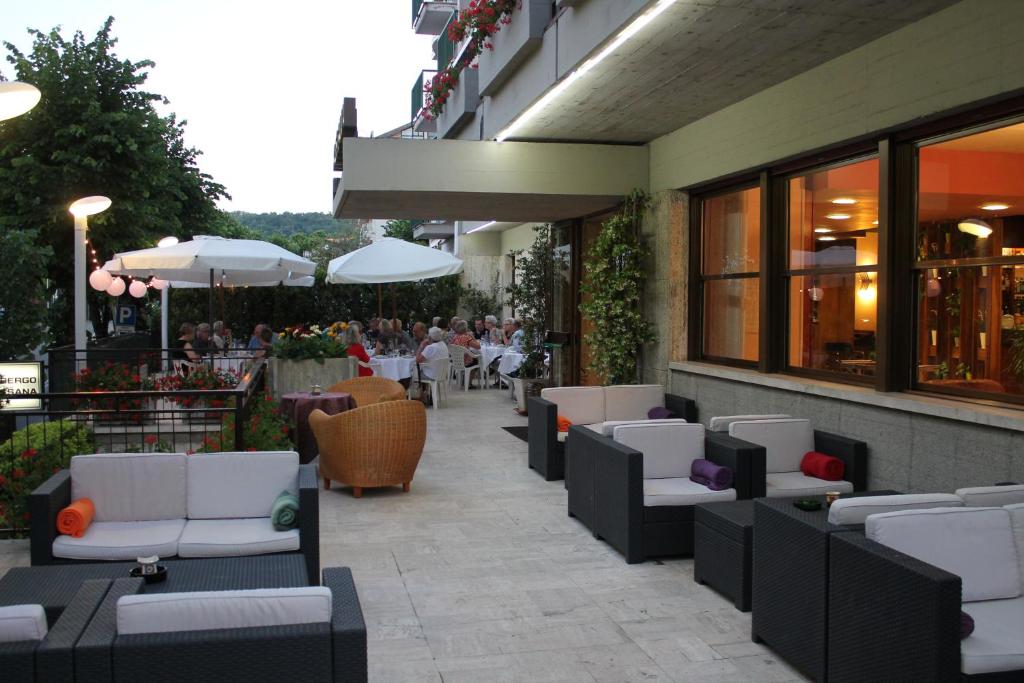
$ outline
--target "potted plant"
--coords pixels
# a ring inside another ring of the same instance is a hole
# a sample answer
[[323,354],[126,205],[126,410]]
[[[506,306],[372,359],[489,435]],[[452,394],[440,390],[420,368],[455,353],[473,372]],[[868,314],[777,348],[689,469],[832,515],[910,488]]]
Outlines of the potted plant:
[[108,361],[93,368],[87,367],[71,375],[77,392],[98,394],[96,398],[74,399],[71,404],[77,409],[103,411],[94,416],[98,423],[141,424],[146,416],[140,412],[119,412],[123,411],[140,411],[147,403],[144,398],[116,396],[110,394],[138,391],[148,388],[140,374],[127,364]]
[[[236,372],[201,366],[191,370],[187,375],[170,374],[155,381],[158,390],[171,392],[202,391],[232,389],[238,385],[240,379]],[[208,398],[199,394],[172,394],[165,399],[188,409],[209,407],[221,409],[228,407],[231,398],[220,395]],[[205,421],[220,420],[224,411],[220,411],[205,413],[187,413],[185,418],[191,421]]]
[[353,374],[341,335],[348,327],[347,323],[338,321],[323,330],[317,325],[299,325],[285,328],[271,349],[272,357],[269,361],[269,382],[274,396],[278,399],[284,394],[301,391],[308,391],[311,385],[316,384],[327,387],[339,381],[350,378]]
[[534,241],[527,252],[517,251],[512,253],[516,259],[516,276],[512,284],[506,286],[506,292],[510,297],[518,316],[523,322],[523,351],[525,359],[512,378],[517,405],[520,412],[526,414],[526,396],[538,394],[541,387],[551,383],[546,376],[544,337],[548,327],[548,312],[551,308],[553,292],[553,276],[562,260],[552,247],[550,225],[536,226]]

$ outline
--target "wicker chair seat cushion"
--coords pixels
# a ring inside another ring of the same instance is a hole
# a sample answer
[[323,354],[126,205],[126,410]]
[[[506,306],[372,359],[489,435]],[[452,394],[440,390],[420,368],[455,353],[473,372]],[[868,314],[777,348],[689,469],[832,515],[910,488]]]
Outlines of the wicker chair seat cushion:
[[328,587],[313,587],[128,595],[119,598],[117,604],[117,630],[119,635],[262,627],[331,622],[332,594]]
[[869,515],[908,509],[923,509],[945,507],[963,507],[963,502],[956,494],[938,493],[928,493],[924,494],[909,494],[847,498],[836,501],[829,507],[828,522],[840,525],[863,524]]
[[555,403],[558,407],[558,414],[564,416],[577,426],[605,422],[605,392],[603,387],[588,387],[553,387],[541,389],[541,398]]
[[671,423],[653,423],[645,422],[616,426],[613,431],[613,440],[643,453],[643,479],[672,478],[688,478],[693,460],[704,458],[704,427],[699,424],[689,424],[684,421]]
[[716,432],[728,432],[730,425],[735,422],[740,422],[755,421],[773,419],[787,419],[793,416],[785,414],[765,414],[763,415],[744,415],[722,416],[712,417],[709,423],[708,430]]
[[275,531],[268,516],[262,518],[189,520],[185,526],[178,543],[178,556],[185,558],[216,557],[232,557],[296,551],[300,550],[299,530]]
[[645,420],[650,409],[657,407],[664,407],[664,387],[659,384],[649,384],[645,385],[615,385],[604,387],[604,421]]
[[768,419],[753,421],[742,421],[730,423],[728,431],[729,435],[765,447],[766,453],[766,473],[788,473],[800,470],[801,463],[805,454],[815,450],[814,434],[808,419]]
[[964,610],[974,619],[975,631],[961,642],[961,662],[962,672],[971,675],[1000,672],[1024,670],[1024,597],[1010,599],[973,602],[964,606]]
[[58,536],[54,541],[52,547],[53,556],[58,558],[82,560],[116,560],[123,561],[134,560],[139,557],[157,555],[161,557],[177,555],[178,542],[187,520],[183,519],[151,520],[131,522],[93,522],[82,537],[77,538],[65,535]]
[[37,604],[0,606],[0,643],[8,642],[35,641],[41,640],[46,636],[48,628],[44,608]]
[[1024,485],[1005,485],[1003,486],[993,486],[962,488],[955,490],[956,495],[960,497],[966,506],[973,507],[996,507],[1024,503]]
[[807,476],[798,471],[793,472],[783,472],[767,474],[765,478],[767,497],[791,497],[823,495],[829,491],[838,491],[844,494],[853,493],[853,484],[848,481],[830,481]]
[[95,510],[94,522],[129,522],[176,519],[186,517],[186,456],[182,454],[152,454],[102,454],[73,456],[70,462],[72,500],[87,498],[92,500]]
[[731,501],[736,500],[736,492],[733,488],[715,491],[693,481],[687,477],[672,478],[645,479],[643,483],[644,507],[675,506],[690,506],[703,503]]
[[908,510],[868,516],[865,525],[865,533],[868,538],[961,577],[963,602],[1016,598],[1022,594],[1017,551],[1008,510],[1001,508],[936,508],[924,510]]
[[277,496],[285,490],[296,494],[298,490],[299,454],[293,451],[233,452],[198,454],[188,458],[187,471],[188,493],[188,519],[260,518],[269,516]]

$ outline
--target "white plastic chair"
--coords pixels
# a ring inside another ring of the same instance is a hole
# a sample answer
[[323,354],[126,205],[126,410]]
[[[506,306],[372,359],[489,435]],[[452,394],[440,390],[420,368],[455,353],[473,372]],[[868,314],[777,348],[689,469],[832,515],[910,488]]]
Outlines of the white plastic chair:
[[[419,383],[429,385],[432,402],[434,409],[440,408],[442,404],[447,402],[451,362],[449,358],[437,358],[433,360],[419,364]],[[430,368],[433,379],[428,378],[424,373],[425,368]],[[411,399],[412,382],[408,393]]]
[[472,373],[480,370],[480,364],[466,367],[465,362],[465,354],[472,352],[465,347],[449,344],[448,347],[452,367],[451,376],[453,380],[463,385],[463,390],[467,391],[471,382]]

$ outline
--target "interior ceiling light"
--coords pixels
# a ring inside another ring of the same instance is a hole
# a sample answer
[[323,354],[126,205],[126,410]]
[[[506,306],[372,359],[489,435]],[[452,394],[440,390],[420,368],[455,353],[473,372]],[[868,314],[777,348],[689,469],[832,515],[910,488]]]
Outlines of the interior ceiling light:
[[852,205],[857,203],[857,199],[846,197],[839,197],[841,198],[836,198],[830,201],[832,204],[841,205]]
[[816,227],[815,229],[814,227],[814,232],[819,234],[830,233],[833,231],[831,228],[825,227]]
[[879,223],[879,221],[878,220],[874,220],[873,222],[872,220],[872,225],[876,225],[876,227]]
[[479,231],[483,230],[496,224],[497,220],[492,220],[472,229],[467,231],[465,234],[470,234]]
[[836,241],[837,238],[833,236],[822,236],[817,238],[818,241],[828,241],[826,242]]
[[972,235],[983,239],[989,237],[993,231],[992,227],[987,223],[979,219],[968,218],[959,221],[957,226],[958,230],[964,233]]
[[981,209],[989,211],[1001,211],[1010,208],[1009,204],[998,202],[989,202],[981,205]]
[[833,220],[845,220],[851,218],[851,214],[843,213],[830,213],[825,216],[825,218]]
[[499,143],[510,137],[525,125],[574,83],[640,31],[673,4],[677,0],[659,0],[654,7],[637,18],[624,29],[595,56],[587,60],[567,76],[556,84],[494,137]]

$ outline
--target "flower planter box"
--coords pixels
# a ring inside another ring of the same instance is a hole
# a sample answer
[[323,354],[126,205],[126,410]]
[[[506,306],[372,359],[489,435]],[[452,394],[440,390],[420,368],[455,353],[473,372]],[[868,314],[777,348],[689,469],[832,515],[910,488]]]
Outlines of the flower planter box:
[[502,25],[500,30],[490,38],[494,50],[483,49],[478,59],[479,91],[481,95],[492,95],[518,67],[527,56],[539,47],[543,41],[543,34],[551,19],[551,4],[549,0],[523,0],[522,7],[511,14],[511,24]]
[[533,379],[517,378],[512,378],[514,396],[517,406],[517,411],[522,415],[527,415],[527,398],[534,396],[539,396],[541,389],[551,385],[551,381],[543,378]]
[[354,366],[357,359],[343,358],[330,358],[321,363],[314,360],[297,361],[271,358],[268,363],[268,384],[275,399],[280,400],[281,396],[288,393],[308,391],[313,384],[319,385],[325,390],[334,383],[354,377],[355,373]]
[[439,138],[452,138],[474,116],[480,101],[478,82],[478,69],[465,68],[460,74],[457,86],[453,89],[443,109],[437,118],[437,130]]

